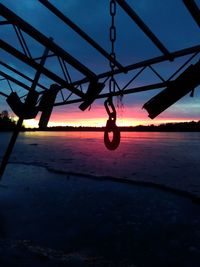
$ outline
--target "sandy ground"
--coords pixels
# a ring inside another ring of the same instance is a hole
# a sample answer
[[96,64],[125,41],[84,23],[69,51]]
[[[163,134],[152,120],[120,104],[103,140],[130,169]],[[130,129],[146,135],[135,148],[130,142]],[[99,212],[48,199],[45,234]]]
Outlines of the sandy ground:
[[199,267],[200,257],[200,205],[185,197],[156,188],[152,188],[141,185],[130,185],[104,179],[100,180],[90,179],[80,176],[64,175],[48,172],[45,168],[18,164],[9,164],[0,186],[0,267],[31,266],[68,266],[135,267],[157,266],[170,267],[177,266],[186,267]]

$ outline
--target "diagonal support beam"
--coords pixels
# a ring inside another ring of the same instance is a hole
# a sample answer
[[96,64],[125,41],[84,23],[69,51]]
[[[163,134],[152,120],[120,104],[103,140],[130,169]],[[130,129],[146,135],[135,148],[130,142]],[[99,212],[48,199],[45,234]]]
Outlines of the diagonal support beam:
[[[134,88],[131,88],[124,90],[123,89],[123,95],[136,93],[153,90],[157,89],[161,89],[172,83],[172,82],[168,81],[170,82],[164,82],[153,84],[143,86]],[[97,96],[96,99],[100,99],[107,98],[110,96],[120,96],[122,93],[122,92],[118,91],[110,93],[103,93]],[[82,102],[83,100],[79,98],[80,99],[76,99],[60,102],[59,102],[53,105],[55,106],[60,106],[68,104],[73,104]]]
[[194,0],[183,0],[183,2],[193,18],[200,28],[200,10]]
[[52,41],[32,26],[26,22],[2,4],[0,4],[0,15],[7,19],[8,21],[17,26],[22,30],[28,34],[30,36],[36,40],[41,44],[46,47],[57,55],[64,59],[67,62],[76,69],[89,78],[95,78],[96,76],[94,73],[76,59],[73,57],[63,49],[57,45]]
[[8,95],[0,91],[0,95],[5,96],[3,97],[8,97]]
[[[5,153],[3,157],[2,161],[0,165],[0,179],[1,179],[3,175],[9,160],[10,156],[11,155],[16,142],[18,136],[23,124],[24,116],[20,116],[18,120],[17,124],[11,137],[9,144]],[[40,78],[41,74],[41,69],[38,69],[35,74],[35,76],[29,92],[26,98],[25,103],[25,104],[27,108],[30,104],[30,99],[34,96],[30,94],[35,91],[35,90]],[[45,63],[46,59],[47,54],[48,56],[49,49],[47,48],[45,48],[45,50],[43,54],[43,56],[39,64],[40,64],[41,68]]]
[[106,51],[96,42],[88,35],[78,26],[73,22],[65,15],[60,11],[53,5],[48,1],[46,0],[39,0],[39,2],[45,6],[47,8],[60,19],[78,34],[94,48],[99,52],[106,58],[114,64],[115,66],[123,71],[123,67],[119,62],[112,58],[108,52]]
[[5,78],[21,87],[27,90],[30,90],[30,87],[14,78],[11,76],[7,74],[2,71],[0,71],[0,75]]
[[[24,74],[12,67],[5,63],[0,60],[0,65],[4,66],[4,67],[20,76],[25,79],[29,81],[29,82],[33,82],[33,80]],[[45,90],[49,89],[48,88],[39,83],[38,82],[37,86]]]
[[40,70],[43,74],[57,83],[63,88],[66,88],[75,94],[81,97],[85,96],[84,95],[81,91],[73,87],[75,86],[71,85],[61,78],[49,70],[39,64],[32,59],[31,59],[7,43],[2,40],[0,40],[0,48],[1,48],[15,57],[27,64],[33,68],[37,70]]
[[0,21],[0,26],[3,25],[7,25],[11,23],[7,21],[6,21]]
[[15,25],[13,25],[13,27],[14,29],[20,44],[22,49],[23,49],[24,54],[29,57],[32,58],[31,54],[24,38],[20,28]]
[[129,16],[138,26],[148,37],[154,44],[164,55],[168,57],[169,60],[173,60],[169,51],[168,50],[161,42],[156,36],[142,20],[136,13],[128,3],[125,2],[125,0],[116,0],[116,1],[121,7]]
[[[154,64],[157,64],[168,60],[168,59],[165,55],[161,55],[163,56],[156,57],[139,62],[132,64],[129,65],[124,67],[126,72],[127,72],[140,68]],[[177,58],[195,53],[196,53],[200,52],[200,45],[196,45],[198,46],[194,46],[187,48],[175,51],[170,54],[173,59]],[[99,74],[97,77],[100,79],[105,78],[111,75],[111,73],[110,71]],[[73,82],[73,85],[78,85],[83,84],[89,81],[87,78],[81,80]],[[114,70],[114,75],[120,74],[123,73],[119,70],[118,69]]]

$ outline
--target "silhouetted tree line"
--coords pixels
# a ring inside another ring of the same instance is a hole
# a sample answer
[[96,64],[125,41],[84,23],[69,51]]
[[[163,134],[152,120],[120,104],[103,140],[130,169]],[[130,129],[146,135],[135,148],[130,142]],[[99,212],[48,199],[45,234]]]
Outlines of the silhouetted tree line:
[[0,115],[0,131],[12,131],[15,127],[16,124],[15,121],[12,120],[9,116],[9,114],[7,110],[5,110],[1,112]]
[[[137,126],[133,126],[119,127],[120,131],[124,131],[129,132],[133,131],[136,132],[136,131],[153,132],[200,132],[200,121],[196,122],[192,121],[191,122],[171,123],[162,124],[158,125],[151,125],[145,126],[141,125]],[[45,129],[40,129],[36,128],[32,129],[24,129],[27,131],[104,131],[106,127],[80,127],[82,126],[77,127],[69,126],[58,126],[54,127],[49,127]]]
[[[191,122],[170,123],[162,124],[156,126],[154,125],[144,126],[140,125],[140,126],[133,127],[134,131],[147,131],[152,132],[150,131],[167,132],[200,132],[200,121],[196,122],[195,121],[191,121]],[[124,128],[123,130],[125,130]]]

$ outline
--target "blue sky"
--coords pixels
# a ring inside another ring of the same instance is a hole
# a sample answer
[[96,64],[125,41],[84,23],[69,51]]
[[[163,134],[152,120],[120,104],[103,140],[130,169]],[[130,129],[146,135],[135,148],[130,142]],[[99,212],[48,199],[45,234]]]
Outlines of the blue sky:
[[[141,0],[139,1],[127,0],[128,4],[133,7],[136,12],[151,29],[168,49],[171,52],[191,46],[200,44],[200,30],[191,17],[181,0]],[[104,72],[109,70],[109,62],[104,58],[67,26],[56,17],[49,11],[37,0],[22,0],[18,1],[10,0],[1,0],[0,2],[6,6],[43,33],[48,37],[53,37],[55,42],[97,74]],[[93,38],[106,50],[110,53],[109,29],[111,20],[109,14],[109,1],[103,0],[94,1],[90,0],[62,0],[58,1],[54,0],[49,0],[52,3],[75,23]],[[118,5],[117,9],[116,22],[117,32],[116,53],[118,61],[125,66],[134,63],[157,56],[161,55],[161,53]],[[133,123],[141,121],[149,124],[154,122],[149,119],[147,113],[141,109],[144,103],[160,90],[155,91],[140,93],[132,95],[126,95],[123,100],[124,105],[123,114],[120,120],[132,119]],[[194,99],[187,96],[165,112],[159,116],[159,120],[178,119],[198,120],[200,112],[199,97],[199,90],[196,90]],[[106,122],[106,115],[103,106],[103,100],[99,100],[94,103],[91,111],[82,112],[78,109],[78,105],[71,105],[54,109],[55,110],[51,120],[56,121],[56,114],[63,114],[59,117],[65,118],[66,125],[71,118],[83,120],[95,120],[95,113],[104,117]],[[188,57],[178,59],[173,62],[167,62],[153,66],[166,80]],[[35,71],[6,53],[1,48],[0,52],[1,60],[6,62],[33,78]],[[0,34],[2,39],[19,49],[20,46],[15,37],[14,32],[10,26],[1,26],[1,30]],[[148,68],[144,73],[133,85],[139,86],[160,81]],[[40,56],[44,48],[27,36],[28,43],[33,56]],[[122,88],[135,73],[136,72],[116,76],[117,81]],[[49,59],[46,66],[57,74],[62,75],[59,66],[54,59]],[[83,76],[80,73],[69,67],[73,80],[77,80]],[[40,81],[48,87],[52,82],[48,78],[42,76]],[[7,108],[4,98],[0,96],[0,110]],[[3,92],[10,92],[5,81],[0,83]],[[11,85],[19,94],[23,95],[24,90],[13,84]],[[200,58],[197,56],[193,62],[197,62]],[[200,0],[196,1],[200,8]],[[0,70],[5,70],[1,65]]]

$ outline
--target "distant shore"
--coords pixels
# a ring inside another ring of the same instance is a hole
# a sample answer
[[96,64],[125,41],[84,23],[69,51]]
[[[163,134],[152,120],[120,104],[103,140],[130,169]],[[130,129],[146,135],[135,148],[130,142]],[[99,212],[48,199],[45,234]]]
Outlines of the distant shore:
[[[200,121],[191,121],[189,122],[170,123],[155,125],[154,124],[148,125],[126,126],[119,126],[119,128],[121,132],[200,132]],[[22,131],[68,131],[99,132],[103,132],[105,131],[105,127],[101,127],[79,126],[57,126],[42,128],[26,128],[24,125],[21,130]],[[14,130],[15,128],[16,123],[10,119],[6,118],[7,119],[0,119],[0,132],[9,132]]]
[[[190,121],[192,122],[171,123],[156,125],[151,125],[143,126],[145,125],[131,126],[127,126],[119,127],[120,131],[125,132],[200,132],[200,121],[196,122],[194,121]],[[39,128],[24,128],[23,131],[92,131],[101,132],[105,130],[105,127],[84,127],[80,126],[76,127],[72,126],[56,126],[52,127],[49,127],[41,129]]]

